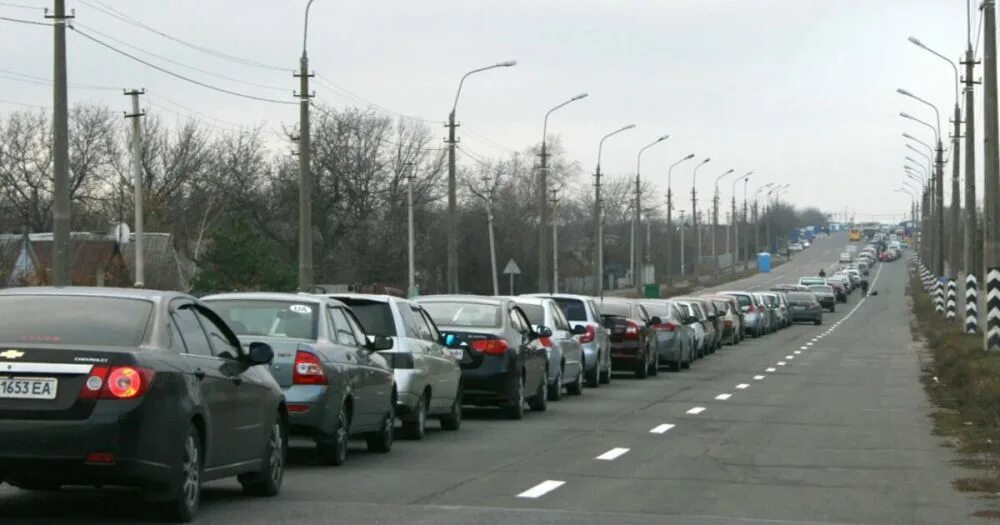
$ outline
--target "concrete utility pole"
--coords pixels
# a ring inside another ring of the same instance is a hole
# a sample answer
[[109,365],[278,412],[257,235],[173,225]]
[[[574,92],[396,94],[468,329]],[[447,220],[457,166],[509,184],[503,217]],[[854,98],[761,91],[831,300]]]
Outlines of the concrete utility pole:
[[457,105],[465,79],[473,74],[501,67],[511,67],[516,65],[516,61],[507,61],[466,72],[461,79],[456,94],[453,105],[448,117],[448,137],[445,141],[448,145],[448,205],[447,240],[447,291],[451,294],[458,293],[458,253],[457,240],[458,234],[456,160],[456,149],[457,141],[455,132],[458,125],[455,120]]
[[309,10],[314,0],[309,0],[305,10],[302,51],[299,72],[293,76],[299,78],[300,84],[299,91],[296,95],[300,100],[300,123],[298,148],[299,172],[299,255],[298,287],[301,292],[308,291],[314,280],[311,197],[312,187],[311,160],[310,111],[309,113],[310,100],[313,96],[309,90],[309,78],[313,76],[309,71],[308,66],[307,45]]
[[995,0],[984,0],[982,4],[984,27],[984,57],[983,61],[984,77],[984,177],[985,181],[984,194],[984,209],[986,217],[984,223],[984,276],[986,280],[987,302],[987,328],[985,332],[985,350],[990,351],[1000,351],[1000,297],[996,297],[1000,292],[1000,153],[998,149],[997,74]]
[[54,0],[54,15],[45,15],[53,20],[54,34],[53,116],[53,173],[54,179],[53,194],[53,245],[51,266],[52,270],[52,284],[56,286],[67,286],[71,284],[70,279],[70,190],[68,160],[68,102],[67,85],[66,22],[73,16],[67,16],[65,10],[65,0]]
[[[719,259],[717,250],[716,233],[718,228],[719,196],[719,191],[718,184],[721,179],[734,172],[734,169],[730,169],[716,178],[714,186],[713,205],[712,247],[712,252],[714,264],[713,271],[713,277],[716,282],[719,278]],[[728,245],[728,231],[727,233],[727,247]]]
[[685,274],[685,250],[684,235],[685,227],[684,218],[685,210],[679,210],[680,216],[680,228],[679,226],[680,233],[680,274],[682,279]]
[[498,273],[496,253],[495,242],[494,226],[492,210],[492,203],[494,196],[495,186],[490,180],[488,174],[484,178],[484,184],[488,185],[487,193],[484,199],[486,207],[488,223],[488,233],[491,262],[491,270],[493,289],[493,296],[499,295]]
[[641,159],[644,152],[651,147],[669,138],[669,135],[663,135],[640,149],[637,156],[635,183],[635,206],[633,218],[632,233],[632,249],[631,253],[632,259],[632,263],[631,267],[633,276],[633,285],[638,293],[642,295],[643,290],[642,267],[642,262],[640,244],[638,240],[641,230]]
[[675,162],[669,166],[668,171],[667,209],[667,257],[666,261],[667,265],[667,282],[668,286],[672,285],[673,265],[672,266],[673,254],[673,238],[672,215],[673,206],[672,197],[672,171],[674,167],[690,159],[694,158],[694,154],[692,153]]
[[134,194],[135,222],[135,244],[134,248],[135,262],[135,280],[134,285],[137,289],[144,287],[144,256],[143,252],[144,240],[143,211],[143,187],[140,118],[146,114],[140,111],[139,102],[139,96],[144,94],[144,90],[137,90],[125,91],[124,94],[131,97],[131,113],[126,113],[124,118],[132,120],[132,163]]
[[559,276],[558,263],[558,228],[557,205],[559,201],[558,196],[558,189],[554,188],[550,190],[551,195],[552,231],[553,240],[552,253],[552,268],[553,272],[552,289],[552,293],[558,293]]
[[[549,282],[549,274],[548,261],[549,249],[548,226],[550,217],[547,200],[548,196],[548,160],[549,155],[547,151],[547,123],[550,115],[555,111],[571,103],[589,96],[584,92],[550,109],[545,115],[543,123],[543,132],[540,156],[540,164],[537,193],[540,212],[539,235],[539,257],[538,292],[554,291],[555,284],[550,289]],[[555,225],[552,230],[555,231]]]
[[600,165],[604,142],[609,138],[617,134],[634,128],[636,124],[630,124],[605,135],[600,141],[598,150],[597,163],[595,173],[595,202],[594,207],[595,237],[594,242],[595,246],[594,275],[594,291],[593,295],[603,297],[603,224],[601,195],[600,191],[601,187],[601,174]]
[[977,220],[976,198],[975,117],[974,84],[978,83],[974,79],[974,70],[976,63],[971,38],[971,25],[968,29],[968,46],[966,52],[965,59],[962,63],[965,67],[964,89],[965,99],[965,169],[964,200],[966,204],[964,210],[965,214],[964,243],[964,268],[967,274],[977,275],[981,272],[980,249],[976,240]]
[[[706,158],[705,160],[695,166],[692,177],[691,201],[692,205],[691,217],[692,219],[692,229],[697,234],[698,230],[696,188],[697,173],[699,168],[711,161],[711,158]],[[700,235],[698,235],[699,246],[698,247],[698,253],[695,255],[693,267],[696,283],[700,275],[700,270],[699,266],[701,253],[700,250]]]
[[742,215],[742,220],[744,227],[744,255],[748,261],[750,252],[749,245],[749,232],[745,231],[748,224],[748,201],[747,196],[749,176],[744,179],[744,197]]
[[411,162],[405,162],[404,167],[407,171],[407,195],[408,217],[408,296],[412,298],[417,296],[415,277],[415,240],[414,221],[413,198],[413,186],[415,179],[415,163]]

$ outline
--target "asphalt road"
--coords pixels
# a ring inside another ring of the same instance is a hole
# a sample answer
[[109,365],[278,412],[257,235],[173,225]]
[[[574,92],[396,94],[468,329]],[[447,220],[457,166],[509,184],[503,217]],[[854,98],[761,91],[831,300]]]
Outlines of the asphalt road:
[[[551,405],[547,414],[529,413],[523,422],[507,421],[489,410],[470,412],[460,433],[433,431],[421,442],[398,441],[390,455],[367,454],[359,441],[352,449],[346,466],[335,468],[316,466],[308,449],[294,450],[282,494],[274,499],[244,498],[234,480],[207,485],[199,523],[269,524],[274,523],[538,524],[659,523],[706,525],[741,523],[959,524],[969,522],[976,505],[952,489],[950,481],[963,475],[951,464],[954,454],[931,435],[928,404],[920,384],[917,354],[911,347],[905,293],[905,261],[882,264],[873,278],[878,295],[861,301],[856,293],[820,326],[800,325],[720,351],[694,364],[692,370],[641,380],[619,376],[610,384]],[[119,490],[72,490],[40,495],[0,487],[0,523],[140,523],[153,520],[134,492]],[[759,275],[723,288],[765,287],[833,266],[846,241],[842,235],[821,241],[769,275]]]

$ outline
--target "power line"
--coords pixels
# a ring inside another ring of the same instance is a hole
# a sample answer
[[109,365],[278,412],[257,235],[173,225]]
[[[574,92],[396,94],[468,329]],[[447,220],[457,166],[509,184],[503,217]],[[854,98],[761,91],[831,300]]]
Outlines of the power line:
[[0,20],[11,22],[31,25],[44,26],[51,26],[54,24],[45,22],[40,22],[29,20],[13,18],[0,16]]
[[41,11],[45,11],[45,8],[42,7],[23,4],[7,2],[0,2],[0,6],[4,6],[8,7],[24,9]]
[[3,99],[0,99],[0,103],[20,106],[37,108],[46,109],[51,109],[51,107],[49,106],[40,105],[20,102]]
[[99,0],[95,0],[101,7],[96,6],[87,0],[78,0],[83,4],[99,12],[150,32],[194,50],[225,60],[247,66],[275,71],[288,72],[291,68],[275,66],[240,57],[186,41],[150,26],[126,14]]
[[78,34],[110,50],[163,73],[184,81],[215,91],[246,99],[285,105],[293,105],[297,102],[280,100],[243,93],[215,86],[174,72],[119,49],[78,29],[72,25],[68,26]]
[[441,124],[442,121],[429,120],[404,114],[373,102],[362,97],[338,85],[326,77],[317,73],[316,78],[317,84],[330,91],[341,95],[382,111],[405,119],[434,124]]
[[[0,78],[5,78],[9,80],[41,85],[51,85],[53,81],[51,78],[30,75],[0,68]],[[97,90],[120,91],[118,87],[81,83],[69,83],[68,85],[75,88]]]

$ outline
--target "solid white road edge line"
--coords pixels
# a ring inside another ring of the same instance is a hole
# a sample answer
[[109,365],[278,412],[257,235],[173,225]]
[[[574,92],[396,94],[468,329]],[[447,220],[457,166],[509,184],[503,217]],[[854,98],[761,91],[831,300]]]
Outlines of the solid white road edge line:
[[565,481],[547,480],[517,495],[520,498],[538,498],[556,489],[565,484]]

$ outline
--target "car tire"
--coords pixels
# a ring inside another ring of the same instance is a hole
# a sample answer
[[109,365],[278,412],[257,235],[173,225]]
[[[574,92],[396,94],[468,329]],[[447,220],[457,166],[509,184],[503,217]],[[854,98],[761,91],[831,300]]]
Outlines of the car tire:
[[201,476],[203,467],[201,437],[199,431],[193,423],[189,423],[189,427],[184,436],[180,460],[176,473],[177,477],[173,482],[177,485],[169,489],[174,491],[170,499],[159,504],[159,514],[165,521],[186,523],[191,521],[196,514],[199,506],[201,494]]
[[317,452],[321,463],[327,465],[340,466],[346,462],[348,446],[348,442],[350,438],[350,420],[345,403],[341,405],[338,415],[337,425],[330,439],[323,439],[317,442]]
[[649,376],[654,377],[658,376],[659,372],[659,356],[658,352],[653,352],[653,362],[649,370]]
[[509,419],[519,420],[523,418],[524,414],[525,394],[525,380],[523,372],[522,373],[517,381],[512,397],[504,408],[504,412]]
[[546,368],[533,397],[528,399],[528,406],[532,411],[543,412],[547,410],[548,402],[548,390],[547,385],[548,369]]
[[815,325],[820,325],[822,324],[822,320],[821,319],[818,319],[814,320],[814,322]]
[[394,417],[395,396],[394,394],[390,400],[390,405],[381,422],[379,430],[370,433],[366,436],[367,448],[370,453],[390,453],[394,439],[395,415]]
[[561,369],[555,379],[554,383],[548,385],[547,390],[547,397],[548,401],[560,401],[562,398],[562,393],[563,387],[562,383],[563,377],[563,372]]
[[831,306],[830,311],[832,313],[834,313],[836,309],[836,307],[835,306]]
[[462,421],[462,407],[464,396],[462,385],[460,385],[456,391],[456,395],[449,414],[440,418],[441,429],[448,431],[456,431],[460,429]]
[[584,383],[583,376],[583,363],[581,363],[581,367],[577,374],[575,381],[567,386],[567,393],[570,395],[577,396],[583,394],[583,387]]
[[645,352],[644,350],[641,356],[637,356],[637,364],[635,370],[635,377],[638,379],[646,379],[649,374],[649,369]]
[[409,418],[403,421],[402,430],[405,437],[412,440],[422,440],[426,433],[426,427],[428,407],[429,400],[422,393],[417,402],[415,413]]
[[283,416],[278,414],[269,434],[268,441],[262,456],[262,471],[238,475],[238,480],[242,487],[244,494],[259,497],[272,497],[277,495],[280,491],[283,481],[287,455],[287,431]]
[[609,364],[607,369],[604,370],[599,373],[599,380],[600,384],[604,384],[606,385],[611,383],[611,368]]

